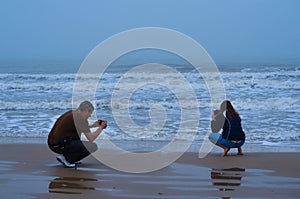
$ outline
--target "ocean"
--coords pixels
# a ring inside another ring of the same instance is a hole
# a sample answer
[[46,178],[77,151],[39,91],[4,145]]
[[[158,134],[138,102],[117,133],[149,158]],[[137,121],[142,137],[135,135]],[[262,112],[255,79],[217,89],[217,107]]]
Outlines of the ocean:
[[[180,99],[168,88],[168,84],[173,84],[177,91],[184,93],[187,85],[182,84],[170,75],[170,80],[165,80],[165,75],[159,72],[150,74],[145,73],[136,73],[132,78],[130,85],[134,92],[129,94],[129,103],[126,99],[118,98],[112,103],[112,97],[115,91],[119,90],[117,83],[124,77],[124,73],[136,65],[117,65],[106,71],[100,80],[92,74],[85,77],[87,81],[98,82],[94,101],[96,113],[90,120],[91,122],[96,119],[107,119],[109,126],[105,131],[103,139],[109,139],[116,142],[123,141],[170,141],[175,137],[181,122],[182,105],[191,112],[199,111],[200,115],[195,141],[199,142],[203,141],[204,135],[210,130],[209,126],[213,107],[210,101],[210,94],[203,79],[193,67],[177,64],[168,64],[184,77],[196,94],[198,102],[198,107],[188,105],[190,98]],[[219,64],[218,68],[226,91],[226,98],[230,100],[241,116],[244,130],[246,134],[246,143],[283,146],[300,145],[300,69],[299,65],[271,64]],[[25,65],[14,63],[16,64],[2,64],[0,70],[0,143],[14,143],[33,142],[46,143],[47,135],[55,121],[61,114],[72,108],[72,98],[74,84],[79,66],[70,63],[46,64],[29,64]],[[116,117],[122,117],[123,112],[119,112],[124,106],[128,108],[128,114],[134,125],[123,128],[116,123]],[[152,121],[155,122],[163,120],[162,127],[155,131],[143,131]],[[156,112],[157,119],[151,118],[151,109],[154,104],[158,105],[159,110],[163,109],[162,113]],[[140,82],[147,83],[154,76],[160,82],[139,87]],[[186,134],[194,130],[187,128]],[[184,132],[181,139],[185,139]]]

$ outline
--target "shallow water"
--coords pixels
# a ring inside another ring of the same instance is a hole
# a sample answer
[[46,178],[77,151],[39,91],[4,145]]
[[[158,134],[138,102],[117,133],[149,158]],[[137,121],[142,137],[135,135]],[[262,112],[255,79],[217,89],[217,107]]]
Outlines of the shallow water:
[[84,197],[93,198],[106,195],[115,198],[183,198],[197,198],[201,195],[201,198],[248,198],[267,198],[280,197],[297,198],[300,188],[300,179],[296,178],[274,175],[272,170],[267,170],[248,168],[210,168],[187,164],[178,163],[174,163],[162,171],[153,172],[144,174],[131,174],[113,171],[112,170],[99,167],[84,165],[75,169],[66,169],[58,165],[47,165],[44,170],[40,170],[26,169],[21,172],[14,172],[17,167],[21,168],[19,163],[14,162],[0,161],[0,168],[6,168],[0,170],[0,193],[4,194],[5,198],[14,198],[18,197],[27,198],[60,198],[65,197],[80,198]]

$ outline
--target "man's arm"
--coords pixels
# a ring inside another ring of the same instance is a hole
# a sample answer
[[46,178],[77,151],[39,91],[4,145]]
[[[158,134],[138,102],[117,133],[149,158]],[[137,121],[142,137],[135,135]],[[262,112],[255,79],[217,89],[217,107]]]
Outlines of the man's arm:
[[[87,139],[91,142],[92,142],[101,134],[102,130],[106,128],[107,126],[107,122],[105,121],[103,122],[102,122],[100,126],[98,125],[99,126],[97,130],[96,131],[92,133],[93,132],[88,132],[84,133]],[[94,127],[95,123],[92,125],[90,126]]]

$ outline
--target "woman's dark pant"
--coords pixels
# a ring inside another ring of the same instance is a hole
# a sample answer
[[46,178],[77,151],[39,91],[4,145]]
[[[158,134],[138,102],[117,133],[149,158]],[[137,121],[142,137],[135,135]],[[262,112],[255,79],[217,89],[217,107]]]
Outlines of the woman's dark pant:
[[66,160],[70,163],[74,163],[79,161],[86,157],[97,150],[97,148],[98,148],[96,144],[88,141],[74,140],[68,140],[70,141],[66,142],[64,146],[55,146],[49,145],[49,148],[54,152],[59,154],[63,154]]

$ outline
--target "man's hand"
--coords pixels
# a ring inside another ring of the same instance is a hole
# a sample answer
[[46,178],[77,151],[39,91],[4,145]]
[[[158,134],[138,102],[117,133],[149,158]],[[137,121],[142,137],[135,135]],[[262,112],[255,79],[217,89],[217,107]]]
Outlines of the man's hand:
[[102,120],[102,122],[100,126],[103,130],[104,129],[107,127],[107,121],[106,120]]
[[96,121],[91,125],[90,124],[90,128],[100,127],[99,122],[98,120]]
[[105,120],[101,120],[102,122],[99,122],[100,120],[95,121],[91,126],[90,124],[90,128],[101,127],[103,129],[105,129],[107,126],[107,121]]

